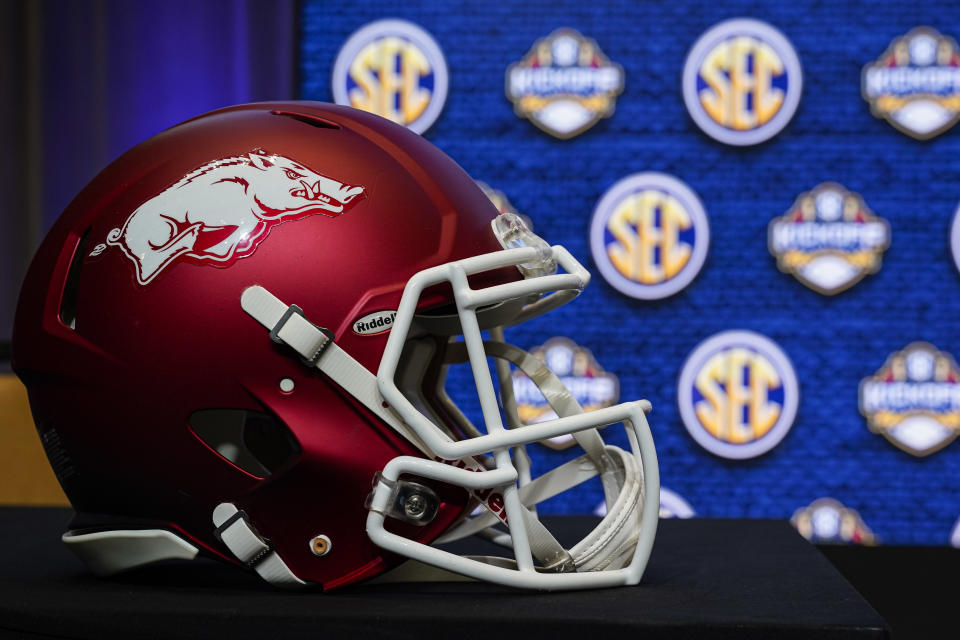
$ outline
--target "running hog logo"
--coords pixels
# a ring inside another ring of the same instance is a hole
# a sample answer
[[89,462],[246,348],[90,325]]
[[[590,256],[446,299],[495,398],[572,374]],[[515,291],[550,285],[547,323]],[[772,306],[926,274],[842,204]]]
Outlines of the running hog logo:
[[[275,225],[317,214],[335,217],[347,211],[365,196],[364,187],[347,185],[319,174],[288,158],[256,149],[248,155],[215,160],[195,170],[158,195],[139,206],[128,218],[122,228],[115,228],[108,233],[106,245],[119,247],[134,264],[138,283],[145,286],[165,268],[178,259],[203,264],[228,266],[238,259],[250,255]],[[90,255],[101,253],[106,247],[99,244]]]

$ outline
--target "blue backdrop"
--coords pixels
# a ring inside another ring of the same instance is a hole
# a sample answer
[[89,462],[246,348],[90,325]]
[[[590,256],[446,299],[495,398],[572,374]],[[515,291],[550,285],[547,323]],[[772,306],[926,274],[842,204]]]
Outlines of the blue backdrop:
[[[302,5],[301,98],[331,101],[330,73],[338,50],[351,33],[372,20],[388,17],[406,18],[430,32],[443,49],[450,71],[450,93],[442,115],[425,135],[477,178],[506,193],[518,210],[532,218],[538,234],[571,250],[594,274],[593,282],[578,300],[532,325],[512,330],[507,338],[528,349],[560,334],[591,348],[601,366],[619,376],[622,399],[649,398],[655,407],[651,419],[664,485],[683,496],[701,516],[786,518],[818,497],[830,496],[857,510],[884,544],[945,544],[960,512],[960,443],[925,458],[914,458],[868,430],[857,406],[858,383],[881,368],[889,354],[919,339],[960,357],[960,280],[949,250],[949,227],[960,198],[960,126],[928,142],[917,142],[872,116],[860,93],[860,69],[883,53],[893,39],[922,24],[948,35],[960,36],[960,6],[949,2],[891,3],[634,2],[408,3],[388,7],[337,0],[305,0]],[[759,458],[739,462],[715,457],[695,443],[681,423],[676,404],[678,374],[687,355],[704,339],[725,329],[752,329],[775,340],[792,360],[800,385],[800,407],[792,430],[776,448]],[[804,93],[795,117],[778,136],[754,148],[735,148],[715,142],[696,127],[684,107],[680,81],[686,53],[703,32],[724,19],[743,16],[766,21],[785,33],[798,53],[804,73]],[[700,196],[710,221],[711,245],[703,270],[689,287],[669,299],[649,303],[622,296],[601,278],[590,255],[588,236],[591,212],[602,194],[620,178],[638,171],[661,171],[682,179]],[[835,181],[862,195],[869,208],[891,224],[892,242],[880,271],[833,298],[821,296],[778,269],[766,246],[770,219],[785,213],[799,194],[825,181]],[[504,71],[528,52],[534,42],[560,27],[569,27],[596,41],[608,58],[624,67],[626,84],[613,116],[570,141],[555,140],[518,117],[504,95]],[[550,505],[554,511],[588,512],[601,500],[595,487],[564,503]],[[538,448],[537,457],[565,456]]]

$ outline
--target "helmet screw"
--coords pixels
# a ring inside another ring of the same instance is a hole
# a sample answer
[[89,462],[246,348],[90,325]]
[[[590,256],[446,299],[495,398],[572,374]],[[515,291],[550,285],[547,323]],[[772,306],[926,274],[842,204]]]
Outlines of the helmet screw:
[[310,540],[310,548],[313,554],[319,557],[323,557],[329,553],[332,547],[332,543],[329,537],[325,535],[318,535]]
[[427,508],[427,501],[424,496],[418,493],[413,493],[407,497],[404,503],[404,511],[407,516],[412,519],[417,520],[424,516]]

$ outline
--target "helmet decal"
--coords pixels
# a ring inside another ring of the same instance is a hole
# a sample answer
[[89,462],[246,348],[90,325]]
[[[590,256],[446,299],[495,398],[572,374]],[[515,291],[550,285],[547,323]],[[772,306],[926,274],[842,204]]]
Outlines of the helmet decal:
[[[363,186],[351,186],[324,176],[289,158],[256,149],[247,155],[216,160],[201,166],[161,193],[140,205],[128,218],[122,228],[115,228],[108,233],[106,245],[117,246],[135,265],[137,283],[147,285],[165,268],[178,259],[196,263],[228,267],[238,259],[252,254],[274,225],[318,214],[335,217],[347,211],[366,195]],[[90,254],[97,255],[105,250],[105,245],[98,245]]]

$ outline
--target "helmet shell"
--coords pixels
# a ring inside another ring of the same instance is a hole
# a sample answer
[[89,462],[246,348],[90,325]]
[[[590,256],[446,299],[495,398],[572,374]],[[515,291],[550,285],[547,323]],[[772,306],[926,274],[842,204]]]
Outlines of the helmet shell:
[[[176,531],[210,554],[233,559],[214,535],[211,514],[217,503],[232,502],[242,509],[299,578],[333,587],[370,577],[395,562],[366,538],[364,501],[374,474],[395,456],[422,454],[315,368],[308,368],[240,308],[240,295],[250,285],[261,285],[287,304],[298,304],[312,323],[333,330],[338,345],[375,374],[389,333],[354,332],[354,322],[370,313],[396,310],[407,279],[422,269],[501,249],[489,226],[498,211],[467,174],[449,157],[419,136],[380,117],[346,107],[308,102],[242,104],[208,113],[171,128],[133,148],[100,173],[66,209],[37,252],[20,293],[13,338],[13,366],[28,388],[37,428],[81,526],[95,528],[161,527]],[[195,434],[189,423],[194,412],[212,409],[240,409],[268,414],[284,424],[303,451],[266,477],[251,474],[224,458]],[[470,502],[464,490],[439,487],[444,502],[436,519],[424,528],[393,524],[416,541],[429,542],[461,517]],[[321,533],[332,539],[332,552],[321,559],[312,554],[308,541]],[[450,303],[450,292],[436,288],[421,306]],[[316,198],[317,209],[282,209],[298,197]],[[314,173],[297,177],[280,170],[288,160]],[[520,277],[512,269],[488,277],[502,280]],[[284,377],[296,382],[292,393],[279,388]],[[350,188],[355,194],[348,203],[337,201]],[[169,239],[155,235],[164,225],[170,226]]]

